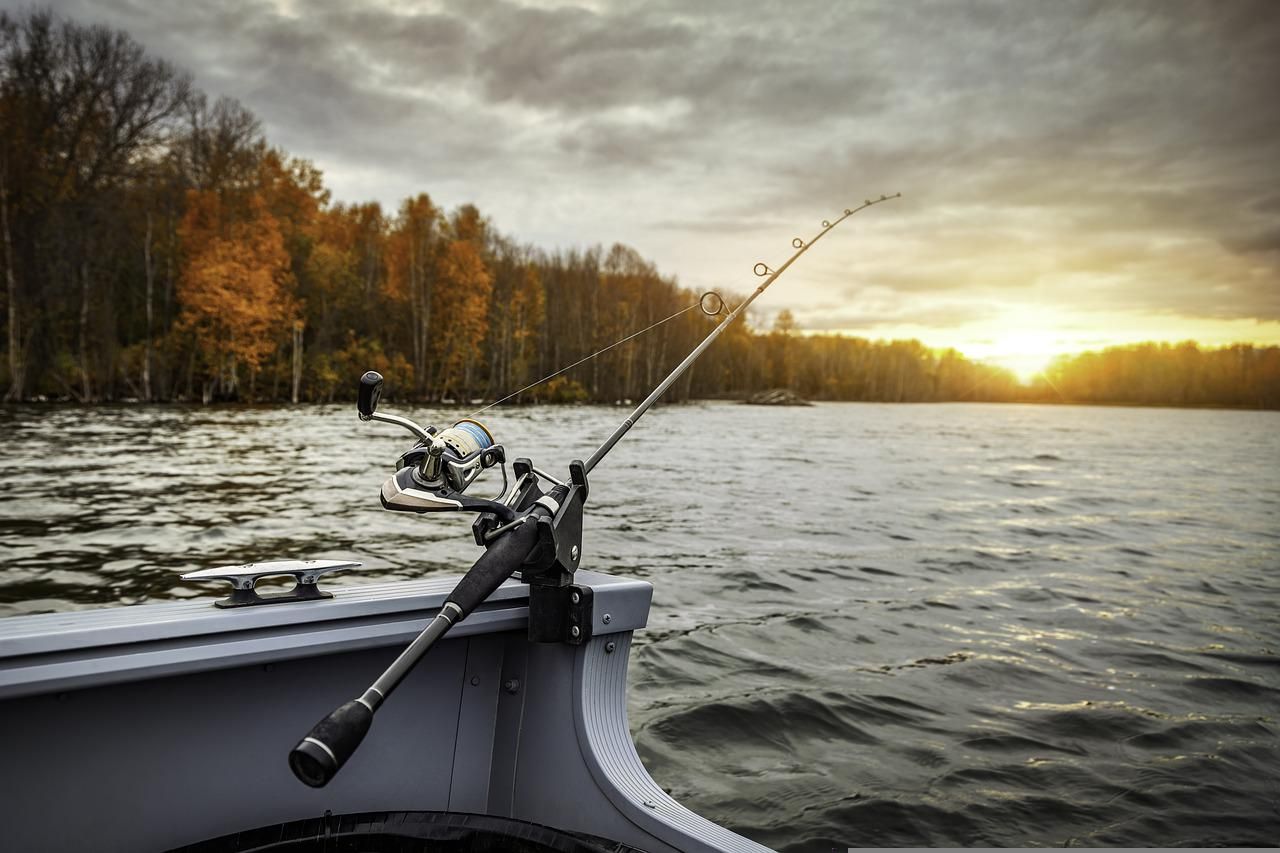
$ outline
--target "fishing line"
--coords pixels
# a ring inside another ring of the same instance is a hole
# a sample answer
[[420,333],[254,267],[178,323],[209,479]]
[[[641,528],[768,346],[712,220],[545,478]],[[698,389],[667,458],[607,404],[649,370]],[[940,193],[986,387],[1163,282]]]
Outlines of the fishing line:
[[[696,302],[652,324],[590,354],[579,360],[533,382],[473,412],[467,417],[472,418],[545,382],[606,352],[678,317],[696,308],[700,308],[706,316],[718,316],[724,309],[723,299],[715,291],[709,291],[702,294]],[[708,307],[714,304],[714,308]]]

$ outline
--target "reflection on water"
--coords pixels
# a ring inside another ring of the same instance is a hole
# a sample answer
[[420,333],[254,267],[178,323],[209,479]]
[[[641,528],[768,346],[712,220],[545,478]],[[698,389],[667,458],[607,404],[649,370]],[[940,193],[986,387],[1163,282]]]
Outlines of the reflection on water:
[[[593,476],[583,566],[644,577],[657,585],[650,627],[640,634],[632,672],[631,722],[642,756],[657,779],[690,807],[780,850],[824,850],[858,845],[1269,844],[1280,838],[1280,413],[1010,406],[830,404],[806,409],[756,409],[710,404],[659,409],[647,417]],[[391,427],[360,423],[349,409],[45,408],[0,408],[0,615],[210,594],[174,580],[183,570],[253,560],[336,556],[366,563],[353,582],[457,572],[474,560],[467,518],[386,513],[376,492],[409,436]],[[617,409],[510,409],[488,420],[509,450],[548,467],[588,453],[622,415]],[[423,421],[463,413],[417,411]]]

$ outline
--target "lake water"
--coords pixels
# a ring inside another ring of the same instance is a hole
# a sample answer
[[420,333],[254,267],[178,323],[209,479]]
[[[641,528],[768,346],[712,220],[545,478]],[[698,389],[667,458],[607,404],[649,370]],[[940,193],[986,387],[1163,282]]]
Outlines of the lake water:
[[[693,810],[780,850],[824,850],[862,845],[1175,845],[1274,844],[1280,832],[1280,413],[1032,406],[831,404],[783,410],[699,403],[654,410],[593,474],[583,567],[647,578],[657,586],[649,628],[638,634],[631,675],[631,723],[641,755],[656,779]],[[350,407],[249,409],[0,407],[0,616],[208,595],[174,579],[191,568],[288,557],[350,557],[366,564],[349,582],[458,572],[475,558],[466,518],[385,513],[377,490],[410,436],[392,426],[360,423]],[[502,409],[487,422],[511,452],[558,471],[570,457],[585,457],[625,412],[605,407]],[[439,423],[463,412],[416,410],[417,420]]]

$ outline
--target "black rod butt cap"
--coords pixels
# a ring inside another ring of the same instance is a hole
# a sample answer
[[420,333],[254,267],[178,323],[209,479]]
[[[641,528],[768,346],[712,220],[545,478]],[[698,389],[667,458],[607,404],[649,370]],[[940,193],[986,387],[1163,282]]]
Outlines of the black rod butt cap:
[[366,420],[370,419],[376,410],[382,392],[383,380],[382,375],[374,371],[369,371],[361,376],[359,383],[357,407],[360,417]]
[[334,777],[362,742],[372,723],[373,714],[365,704],[354,700],[343,705],[319,722],[290,752],[289,765],[295,776],[306,785],[315,788],[323,787]]

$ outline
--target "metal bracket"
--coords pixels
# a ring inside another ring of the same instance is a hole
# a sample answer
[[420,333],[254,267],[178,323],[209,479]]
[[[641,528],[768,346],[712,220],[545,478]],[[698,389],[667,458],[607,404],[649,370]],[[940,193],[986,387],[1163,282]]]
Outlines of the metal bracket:
[[568,602],[564,642],[574,645],[580,645],[591,638],[593,625],[593,587],[587,586],[571,585],[568,589]]
[[[318,579],[326,573],[361,566],[359,562],[332,560],[287,560],[204,569],[182,575],[180,579],[191,581],[225,581],[232,584],[233,589],[230,597],[215,602],[215,607],[226,608],[319,600],[333,598],[332,594],[318,588]],[[255,584],[264,577],[293,576],[296,582],[294,589],[285,592],[261,595],[255,591]]]
[[562,587],[531,584],[529,588],[529,616],[528,635],[531,642],[580,645],[591,638],[593,631],[593,589],[589,586],[572,584]]
[[522,568],[520,577],[529,587],[529,638],[531,642],[580,644],[590,638],[592,625],[591,588],[572,584],[582,556],[583,507],[589,491],[584,464],[578,459],[569,464],[568,492],[552,518],[538,518],[539,545]]
[[583,508],[589,492],[584,465],[581,461],[575,460],[569,464],[570,480],[568,493],[552,518],[540,518],[538,522],[540,546],[522,568],[522,579],[529,583],[564,587],[570,583],[582,557],[582,540]]

